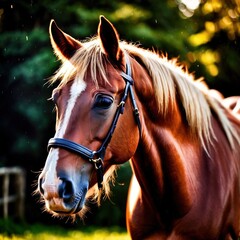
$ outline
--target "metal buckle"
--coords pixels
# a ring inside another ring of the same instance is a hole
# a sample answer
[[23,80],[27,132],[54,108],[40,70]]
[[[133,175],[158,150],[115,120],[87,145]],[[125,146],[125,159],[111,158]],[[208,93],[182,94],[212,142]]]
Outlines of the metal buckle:
[[121,101],[117,106],[118,107],[121,114],[123,114],[125,106],[125,101]]
[[121,101],[117,106],[118,107],[124,107],[125,103],[125,101]]
[[96,159],[89,159],[89,161],[93,163],[95,167],[96,170],[100,169],[101,167],[102,169],[103,163],[102,157],[101,159],[100,157]]

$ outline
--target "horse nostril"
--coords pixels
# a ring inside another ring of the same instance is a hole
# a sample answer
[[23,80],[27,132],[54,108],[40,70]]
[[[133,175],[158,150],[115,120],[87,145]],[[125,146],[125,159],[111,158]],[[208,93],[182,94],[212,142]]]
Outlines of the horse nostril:
[[73,185],[71,181],[65,179],[61,179],[62,181],[62,182],[59,186],[59,197],[63,199],[66,202],[70,200],[71,200],[72,197],[74,193]]
[[44,190],[42,186],[43,180],[43,178],[40,178],[38,184],[39,191],[43,196],[44,194]]

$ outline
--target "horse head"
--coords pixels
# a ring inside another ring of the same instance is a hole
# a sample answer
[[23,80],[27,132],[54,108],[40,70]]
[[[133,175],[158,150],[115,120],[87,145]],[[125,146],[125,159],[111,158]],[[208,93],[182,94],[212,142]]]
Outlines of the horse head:
[[63,64],[57,74],[53,77],[53,81],[60,81],[58,87],[53,90],[52,97],[56,110],[56,134],[49,142],[49,153],[43,170],[39,177],[38,188],[48,210],[54,214],[69,215],[81,212],[85,204],[85,200],[96,184],[101,188],[103,174],[107,176],[112,166],[123,163],[132,157],[137,148],[140,136],[138,128],[140,124],[136,102],[133,89],[133,82],[129,57],[119,46],[119,39],[117,31],[108,20],[101,15],[96,38],[90,41],[82,43],[60,30],[53,20],[50,25],[50,37],[53,48],[57,56],[61,59]]

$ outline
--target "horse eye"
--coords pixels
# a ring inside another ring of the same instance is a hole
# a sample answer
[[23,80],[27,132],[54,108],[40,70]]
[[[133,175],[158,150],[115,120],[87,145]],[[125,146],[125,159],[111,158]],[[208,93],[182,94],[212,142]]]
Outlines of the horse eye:
[[94,103],[94,108],[105,109],[111,108],[109,107],[111,106],[113,102],[113,98],[109,96],[103,95],[97,95],[96,99]]

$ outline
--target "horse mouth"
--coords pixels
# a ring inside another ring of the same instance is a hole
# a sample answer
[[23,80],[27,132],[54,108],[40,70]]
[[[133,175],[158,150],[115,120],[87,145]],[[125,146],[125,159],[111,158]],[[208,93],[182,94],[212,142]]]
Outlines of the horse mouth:
[[58,214],[61,215],[69,215],[76,214],[81,211],[82,207],[79,205],[81,205],[80,201],[76,206],[69,210],[67,209],[66,211],[60,210],[53,210],[53,212]]
[[76,198],[71,202],[66,203],[62,200],[64,199],[57,198],[53,198],[53,199],[46,201],[45,200],[45,205],[48,210],[49,211],[56,214],[61,215],[73,215],[78,213],[82,210],[84,203],[84,199],[82,198]]

